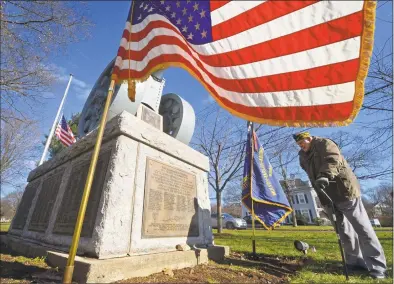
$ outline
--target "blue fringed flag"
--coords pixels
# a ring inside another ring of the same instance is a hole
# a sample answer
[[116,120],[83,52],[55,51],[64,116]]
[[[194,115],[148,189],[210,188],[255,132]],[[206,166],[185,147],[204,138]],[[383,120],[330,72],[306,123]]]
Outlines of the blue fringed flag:
[[242,201],[251,213],[252,209],[252,197],[254,202],[254,211],[255,217],[267,230],[271,229],[284,220],[292,211],[286,196],[272,167],[266,154],[264,154],[264,150],[259,141],[255,133],[253,132],[254,149],[253,166],[253,176],[252,191],[249,185],[251,145],[250,140],[252,135],[250,130],[248,135],[244,168],[242,191]]

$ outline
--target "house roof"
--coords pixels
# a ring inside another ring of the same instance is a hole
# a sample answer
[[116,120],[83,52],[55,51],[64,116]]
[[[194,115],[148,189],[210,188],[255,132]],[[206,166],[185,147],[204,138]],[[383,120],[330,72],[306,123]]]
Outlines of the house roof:
[[[293,190],[303,190],[308,189],[308,190],[312,189],[312,188],[309,181],[304,181],[300,179],[295,179],[295,189]],[[285,180],[280,180],[280,183],[283,188],[285,188]]]

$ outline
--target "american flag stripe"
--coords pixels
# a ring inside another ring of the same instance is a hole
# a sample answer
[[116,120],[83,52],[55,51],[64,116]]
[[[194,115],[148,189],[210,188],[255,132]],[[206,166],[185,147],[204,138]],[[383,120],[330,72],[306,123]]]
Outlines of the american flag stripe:
[[[60,134],[60,133],[66,137],[69,138],[70,141],[74,141],[73,137],[71,137],[69,132],[68,132],[63,129],[58,129],[58,133]],[[71,129],[68,130],[71,131]]]
[[[250,37],[255,38],[253,45],[264,42],[287,35],[306,29],[308,29],[317,25],[341,18],[346,17],[362,10],[363,6],[363,1],[354,1],[351,6],[348,1],[336,1],[334,7],[331,1],[320,1],[315,4],[306,7],[270,21],[262,25],[255,26],[246,32],[236,34],[227,38],[217,40],[211,43],[197,45],[189,44],[196,52],[203,55],[212,54],[212,51],[219,54],[232,51],[233,52],[250,46]],[[136,50],[135,46],[140,47],[140,41],[146,37],[152,29],[160,28],[160,25],[152,25],[151,28],[146,25],[157,22],[162,24],[167,23],[164,27],[168,29],[176,30],[180,34],[177,28],[167,19],[160,15],[154,14],[149,16],[142,22],[133,26],[130,39],[131,49]],[[131,24],[127,22],[121,43],[125,43],[124,47],[128,46],[129,33],[131,29]],[[303,21],[294,21],[299,18],[303,18]],[[346,26],[342,28],[346,31]]]
[[259,93],[240,93],[226,90],[214,84],[207,74],[197,67],[195,61],[185,53],[178,51],[179,54],[167,54],[159,56],[160,54],[160,49],[155,49],[157,53],[151,55],[152,61],[148,56],[147,61],[149,62],[145,68],[139,72],[131,71],[131,75],[134,77],[140,77],[147,72],[152,69],[163,60],[167,62],[179,62],[185,65],[196,74],[198,74],[198,78],[202,78],[207,85],[213,86],[216,90],[217,96],[224,97],[234,103],[244,104],[246,106],[254,107],[258,105],[270,107],[271,106],[281,106],[282,101],[285,106],[300,106],[316,104],[321,104],[341,102],[344,100],[350,100],[353,98],[354,90],[354,83],[352,82],[345,84],[337,84],[314,89],[294,90],[283,92]]
[[[264,90],[260,83],[266,81],[270,78],[263,77],[253,78],[248,79],[242,76],[247,72],[253,72],[257,74],[262,70],[269,76],[279,74],[277,79],[288,75],[283,75],[290,72],[296,72],[296,67],[289,64],[285,66],[278,60],[274,59],[268,65],[266,61],[255,67],[256,73],[253,69],[254,66],[246,65],[239,69],[234,68],[232,71],[229,67],[223,79],[218,77],[221,71],[227,68],[211,68],[208,72],[202,65],[202,64],[183,50],[178,50],[177,46],[170,46],[156,47],[149,51],[142,62],[132,61],[123,61],[123,67],[127,68],[128,64],[135,67],[136,70],[131,70],[131,76],[135,77],[139,77],[146,72],[148,68],[147,63],[154,59],[158,60],[164,58],[170,62],[174,62],[174,60],[185,58],[184,63],[191,65],[211,84],[220,87],[225,87],[224,94],[227,91],[237,91],[230,88],[229,81],[239,88],[243,88],[244,90],[250,86],[254,87],[253,93],[247,95],[254,97],[265,92],[257,90]],[[333,73],[332,66],[327,68],[327,64],[334,63],[326,60],[331,59],[322,55],[327,48],[319,52],[310,52],[309,55],[314,58],[317,58],[315,62],[308,60],[308,52],[304,56],[298,55],[305,60],[299,63],[303,67],[299,72],[308,75],[311,73],[311,77],[318,76],[321,68],[315,68],[322,66],[327,70],[326,73]],[[352,67],[352,64],[346,64],[348,60],[353,59],[359,54],[352,54],[356,51],[353,47],[343,64],[335,64],[339,67],[348,66]],[[354,74],[352,81],[356,79],[357,72],[352,72],[346,75]],[[308,80],[302,80],[301,84],[308,84]],[[348,69],[343,70],[343,74],[352,71]],[[245,94],[235,94],[234,97],[237,98]],[[332,99],[339,100],[343,98],[339,96]],[[343,77],[335,76],[339,80],[343,80]],[[338,57],[331,57],[332,60],[338,59]],[[266,86],[269,88],[275,88],[275,86]],[[325,96],[325,94],[319,94],[319,96]],[[315,81],[309,84],[316,84]],[[288,62],[293,62],[289,58]],[[342,53],[339,55],[347,55]],[[217,83],[213,82],[213,78]],[[181,54],[181,57],[176,56]],[[319,63],[319,58],[322,62]],[[300,63],[304,63],[304,66]]]
[[221,0],[219,1],[211,1],[210,4],[211,11],[216,11],[214,10],[218,9],[223,6],[232,1]]
[[243,6],[242,4],[242,6],[237,3],[233,1],[229,2],[225,5],[214,11],[212,11],[211,16],[211,20],[212,26],[215,26],[224,22],[231,20],[236,20],[236,17],[258,6],[262,5],[265,1],[259,0],[261,1],[245,1]]
[[[324,65],[313,68],[292,72],[275,74],[253,78],[239,78],[238,80],[226,79],[220,79],[206,72],[206,70],[197,60],[196,65],[203,69],[207,74],[214,84],[227,90],[238,92],[252,93],[265,92],[271,92],[287,90],[294,90],[318,87],[333,84],[340,84],[353,81],[357,78],[357,69],[359,65],[359,59],[354,59],[328,65]],[[132,75],[139,76],[146,70],[140,70],[137,72],[132,71]],[[290,75],[293,79],[291,80],[286,80]],[[130,64],[137,64],[133,60]]]
[[58,138],[62,143],[63,144],[66,146],[69,146],[73,144],[75,142],[71,140],[65,136],[60,134],[57,131],[56,134],[57,135],[62,138]]
[[55,133],[57,137],[61,143],[68,147],[69,146],[70,146],[77,141],[76,140],[73,134],[71,129],[67,123],[67,122],[64,116],[62,116],[62,118],[57,127]]
[[[158,13],[149,13],[131,23],[127,21],[114,67],[114,76],[119,79],[126,78],[142,79],[155,70],[171,66],[183,67],[191,72],[210,92],[220,104],[231,112],[243,118],[258,122],[280,125],[287,124],[324,125],[331,123],[348,124],[355,116],[361,104],[365,71],[359,71],[368,68],[371,47],[371,21],[373,27],[375,3],[367,1],[267,1],[263,2],[243,1],[211,2],[210,22],[212,25],[210,39],[202,43],[194,40],[192,30],[196,36],[204,37],[193,21],[193,17],[199,18],[198,13],[204,12],[202,8],[194,13],[192,7],[181,1],[185,11],[179,20],[192,23],[184,27],[163,10],[175,9],[175,1],[145,2],[138,7],[143,15],[144,10],[158,9]],[[202,2],[195,1],[201,5],[206,5]],[[366,29],[366,17],[369,21]]]
[[[291,54],[266,60],[230,67],[213,67],[203,62],[197,64],[207,73],[222,79],[231,80],[236,80],[250,78],[256,78],[264,76],[294,72],[298,70],[305,70],[340,62],[345,62],[359,57],[360,37],[355,37],[350,39],[304,51],[299,52],[295,54]],[[131,60],[131,63],[127,59],[122,61],[122,68],[125,69],[131,64],[136,72],[141,71],[145,68],[148,61],[160,54],[157,50],[162,50],[164,54],[184,54],[190,60],[194,61],[199,57],[196,53],[190,49],[186,51],[177,45],[164,44],[164,45],[152,47],[146,54],[142,61]],[[345,50],[346,52],[339,53],[334,57],[323,56],[327,53],[335,55],[337,49]],[[253,76],[247,76],[252,72]],[[287,62],[286,66],[283,62]]]
[[[314,26],[310,29],[306,29],[244,48],[238,51],[238,57],[231,57],[233,51],[218,54],[214,56],[208,55],[197,54],[197,58],[210,66],[219,67],[224,67],[245,64],[274,58],[307,50],[359,36],[362,34],[362,27],[358,24],[362,22],[363,15],[361,11],[352,14],[347,17],[340,18]],[[133,49],[130,53],[126,52],[122,58],[125,60],[132,58],[137,61],[141,61],[149,50],[156,46],[165,44],[169,45],[174,43],[186,51],[193,48],[190,44],[185,43],[179,31],[168,23],[165,23],[167,29],[161,29],[164,23],[157,21],[150,23],[146,30],[156,30],[142,37],[145,39],[135,44],[131,42],[131,48]],[[310,37],[311,34],[325,34],[325,37],[315,38]],[[129,45],[124,38],[121,43],[121,47],[125,48]],[[260,50],[266,50],[262,54]]]
[[[258,3],[257,7],[247,13],[240,13],[230,20],[222,22],[213,26],[212,29],[213,38],[217,40],[232,36],[258,26],[280,18],[284,18],[288,14],[293,13],[298,10],[319,2],[317,1],[267,1],[263,3],[258,1],[254,1],[251,3]],[[232,8],[225,5],[223,8],[223,14]],[[272,23],[281,22],[278,20]],[[297,14],[293,15],[297,17]],[[277,27],[281,29],[281,26]],[[304,13],[309,11],[306,10]]]
[[58,131],[55,132],[58,137],[58,138],[62,143],[63,144],[66,146],[68,146],[72,145],[75,141],[70,138],[69,138],[68,134],[65,134]]
[[[231,110],[236,110],[241,115],[245,114],[246,119],[251,120],[257,117],[272,122],[273,126],[275,121],[285,121],[289,120],[294,122],[309,121],[320,121],[322,116],[321,113],[324,113],[324,119],[329,121],[344,120],[348,117],[353,108],[353,102],[340,103],[317,106],[289,107],[255,107],[251,108],[243,105],[235,104],[225,98],[219,98],[219,103]],[[211,93],[215,91],[211,88],[207,87]]]

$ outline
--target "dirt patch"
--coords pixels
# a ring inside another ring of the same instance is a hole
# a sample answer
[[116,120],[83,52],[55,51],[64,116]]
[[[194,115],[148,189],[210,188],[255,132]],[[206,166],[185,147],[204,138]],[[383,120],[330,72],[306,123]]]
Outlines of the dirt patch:
[[44,258],[28,258],[16,253],[12,251],[6,246],[3,244],[1,244],[0,261],[0,272],[1,270],[0,281],[2,283],[47,283],[60,282],[62,278],[62,274],[54,269],[53,269],[46,264]]
[[135,278],[119,281],[116,283],[269,283],[288,283],[289,276],[294,275],[303,263],[298,259],[291,259],[277,258],[258,254],[256,258],[249,254],[233,253],[221,263],[216,263],[210,260],[209,264],[195,266],[197,267],[170,271],[166,270],[146,277]]
[[187,268],[173,271],[173,277],[164,272],[151,275],[147,277],[142,277],[119,281],[118,283],[193,283],[285,283],[284,279],[278,278],[257,270],[235,268],[228,265],[223,265],[212,262],[206,265],[200,265],[193,268]]
[[[303,263],[300,259],[292,258],[280,258],[259,254],[255,258],[250,254],[233,252],[230,256],[220,263],[211,261],[207,264],[200,265],[195,267],[176,270],[168,270],[145,277],[135,278],[119,281],[116,283],[269,283],[288,283],[289,277],[295,273]],[[1,283],[48,283],[61,282],[63,273],[48,266],[43,258],[27,258],[13,252],[6,247],[2,245],[0,255],[1,259],[0,263],[1,275],[0,279]]]

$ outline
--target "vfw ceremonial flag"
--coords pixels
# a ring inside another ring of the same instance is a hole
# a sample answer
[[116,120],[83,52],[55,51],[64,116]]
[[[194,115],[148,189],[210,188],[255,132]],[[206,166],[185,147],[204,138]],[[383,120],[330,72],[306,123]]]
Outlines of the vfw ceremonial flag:
[[172,66],[184,68],[200,81],[220,105],[235,115],[250,121],[272,125],[303,126],[323,126],[346,125],[353,121],[361,107],[364,93],[364,80],[367,74],[372,50],[376,3],[371,1],[186,1],[133,1],[117,55],[112,78],[118,83],[129,80],[129,95],[132,99],[135,94],[135,81],[144,81],[152,72]]
[[65,118],[63,114],[62,118],[57,127],[55,133],[57,137],[63,145],[67,146],[67,147],[72,145],[72,144],[76,142],[76,140],[71,129],[67,123],[67,122]]
[[[264,150],[255,134],[251,135],[251,131],[249,131],[248,135],[244,168],[242,192],[242,202],[251,213],[252,211],[252,199],[254,204],[253,205],[255,217],[266,229],[271,229],[284,220],[292,211],[286,196],[283,191],[276,174],[273,170],[268,158],[265,154]],[[254,141],[253,146],[254,147],[253,162],[252,190],[250,187],[250,165],[251,145],[250,141],[251,137]]]

